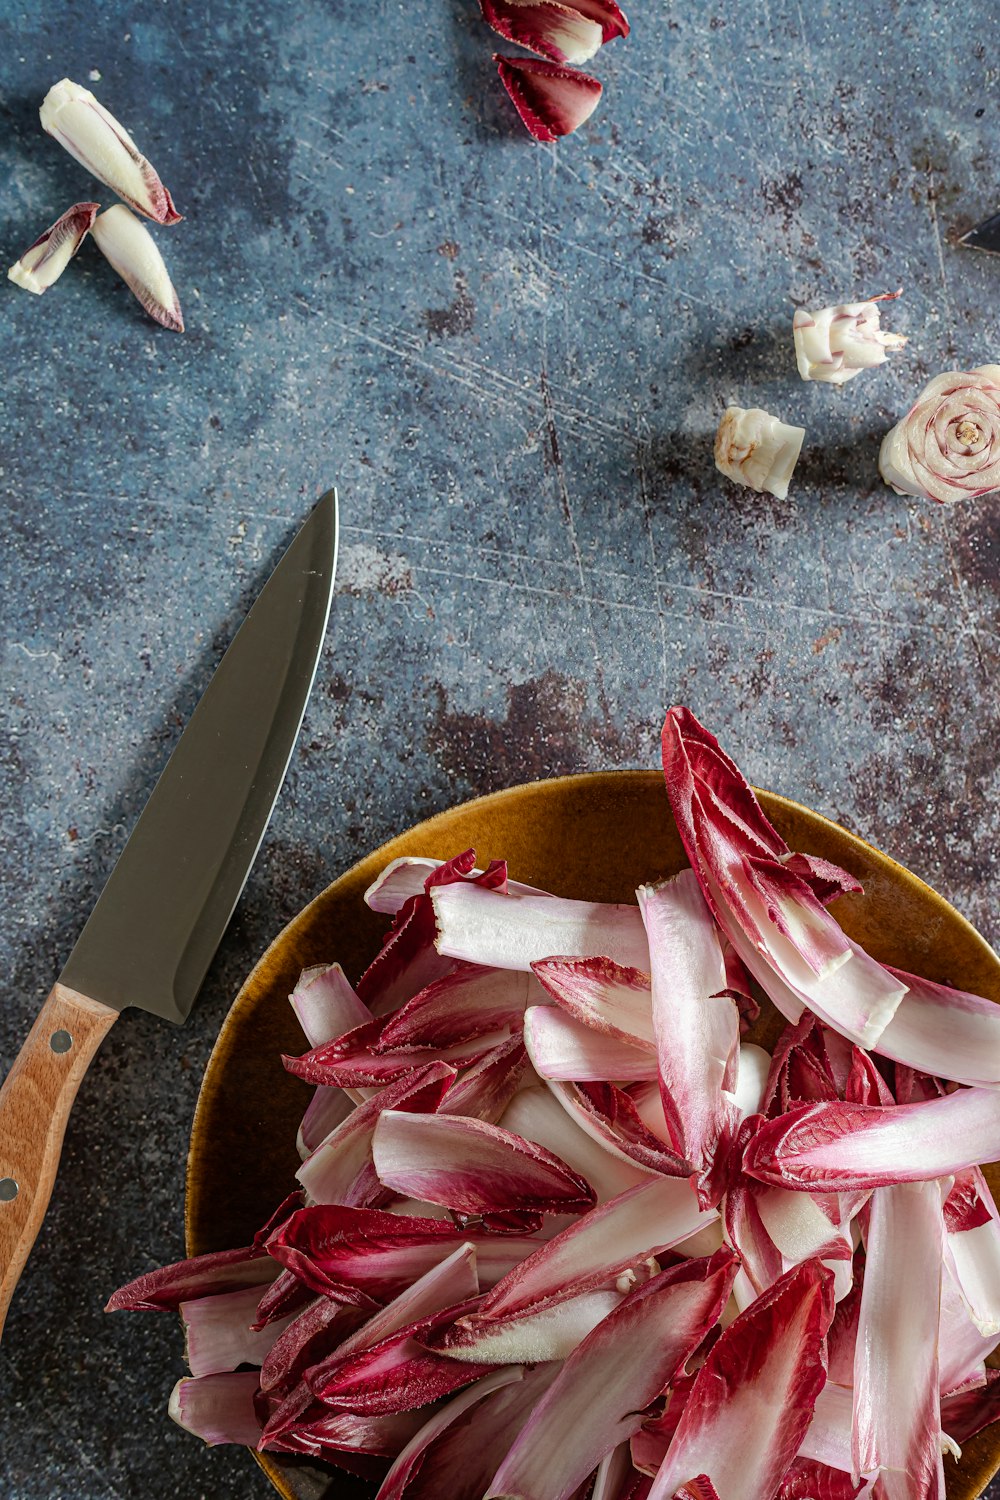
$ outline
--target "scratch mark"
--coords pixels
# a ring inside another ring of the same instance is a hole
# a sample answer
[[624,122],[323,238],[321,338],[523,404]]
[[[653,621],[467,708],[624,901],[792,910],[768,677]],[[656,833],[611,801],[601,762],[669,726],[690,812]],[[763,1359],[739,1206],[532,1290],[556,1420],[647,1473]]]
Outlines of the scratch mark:
[[562,456],[555,413],[546,372],[544,365],[540,375],[540,382],[550,454],[568,538],[579,579],[579,596],[585,607],[592,650],[598,695],[602,710],[607,717],[611,718],[611,709],[607,694],[603,668],[592,611],[592,601],[588,596],[582,556],[579,545]]
[[[939,625],[926,620],[902,620],[892,616],[869,613],[858,615],[839,610],[782,599],[780,609],[811,621],[850,624],[862,627],[920,633],[946,639],[951,637],[946,620]],[[697,601],[709,600],[771,612],[777,607],[771,596],[726,591],[688,583],[670,581],[669,587],[672,594],[688,596]],[[486,545],[449,539],[445,550],[460,546],[483,560],[492,557],[504,562],[524,564],[528,569],[539,567],[538,559],[527,554],[516,553],[505,547],[492,548]],[[344,534],[353,532],[387,542],[407,542],[430,548],[442,548],[441,540],[400,532],[389,532],[345,523]],[[494,576],[474,579],[494,586],[533,590],[547,597],[566,598],[566,590],[534,584],[522,584]],[[593,602],[604,608],[656,613],[649,607],[594,594]],[[605,567],[599,575],[606,579],[634,583],[633,575]],[[448,576],[448,568],[435,569],[422,562],[413,562],[413,568]],[[571,569],[572,563],[546,562],[545,567]],[[456,572],[454,576],[463,580],[473,575]]]
[[49,658],[57,665],[62,665],[62,659],[60,654],[53,650],[33,650],[21,642],[15,641],[11,643],[13,649],[19,650],[27,657],[32,660],[41,660]]
[[977,629],[975,616],[970,606],[964,580],[958,567],[950,534],[950,514],[946,506],[942,520],[942,533],[955,586],[960,602],[968,633],[971,637],[975,653],[984,682],[988,683],[990,679]]
[[954,321],[947,278],[942,239],[937,210],[933,168],[928,164],[928,207],[934,235],[942,289],[943,300],[948,321],[948,354],[951,359],[955,358]]
[[[644,525],[648,541],[651,571],[654,580],[661,653],[661,679],[665,697],[673,697],[673,689],[668,680],[666,636],[664,614],[660,607],[662,594],[661,581],[653,528],[646,461],[649,453],[649,437],[645,435],[639,438],[637,449],[637,466]],[[637,422],[641,421],[641,416],[637,412]]]

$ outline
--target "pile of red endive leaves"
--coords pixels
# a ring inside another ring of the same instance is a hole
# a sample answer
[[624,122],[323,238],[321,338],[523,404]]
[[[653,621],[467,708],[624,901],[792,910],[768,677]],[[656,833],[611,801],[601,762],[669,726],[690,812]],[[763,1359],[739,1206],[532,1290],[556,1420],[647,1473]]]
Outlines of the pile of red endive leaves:
[[[667,794],[692,867],[638,891],[638,906],[568,901],[510,881],[502,863],[477,872],[472,850],[447,862],[407,859],[389,865],[365,899],[394,920],[379,955],[353,988],[338,967],[305,972],[291,1000],[313,1049],[285,1066],[317,1087],[302,1123],[300,1186],[247,1248],[202,1256],[143,1276],[112,1298],[114,1308],[180,1308],[192,1374],[174,1390],[171,1414],[205,1439],[321,1458],[380,1482],[379,1500],[644,1500],[839,1500],[864,1494],[895,1500],[944,1495],[942,1457],[1000,1414],[1000,1383],[984,1362],[1000,1341],[1000,1219],[978,1163],[1000,1158],[1000,1006],[876,963],[837,924],[835,898],[859,886],[842,868],[786,848],[736,767],[687,709],[671,709],[662,734]],[[742,1041],[758,985],[788,1021],[771,1057]]]

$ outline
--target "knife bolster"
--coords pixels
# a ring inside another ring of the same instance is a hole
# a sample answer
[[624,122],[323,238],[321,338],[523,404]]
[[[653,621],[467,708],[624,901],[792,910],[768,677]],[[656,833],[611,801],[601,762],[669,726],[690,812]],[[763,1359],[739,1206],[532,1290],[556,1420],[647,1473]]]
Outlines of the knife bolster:
[[40,1227],[51,1195],[68,1118],[80,1083],[101,1042],[119,1013],[57,982],[48,997],[0,1090],[0,1332],[15,1288]]

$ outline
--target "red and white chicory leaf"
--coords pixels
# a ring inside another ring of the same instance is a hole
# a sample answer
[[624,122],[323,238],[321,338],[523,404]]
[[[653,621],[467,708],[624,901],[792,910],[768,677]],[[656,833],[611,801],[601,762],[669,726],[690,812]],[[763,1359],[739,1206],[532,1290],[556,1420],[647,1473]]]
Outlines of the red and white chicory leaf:
[[553,142],[579,128],[597,108],[603,89],[598,79],[547,60],[495,55],[501,80],[529,133],[538,141]]
[[186,1358],[192,1375],[198,1377],[235,1370],[242,1364],[260,1366],[277,1338],[294,1320],[291,1314],[261,1330],[253,1329],[259,1298],[259,1288],[252,1287],[193,1299],[181,1304],[179,1311],[184,1325]]
[[1000,1219],[985,1177],[976,1166],[958,1173],[943,1206],[946,1235],[945,1246],[949,1267],[973,1321],[984,1336],[1000,1335]]
[[594,1476],[588,1500],[621,1500],[635,1473],[631,1463],[629,1444],[624,1442],[607,1454],[598,1466]]
[[837,1102],[806,1105],[765,1124],[749,1144],[744,1160],[746,1172],[763,1182],[813,1192],[839,1192],[942,1177],[1000,1155],[1000,1093],[982,1089],[961,1089],[944,1097],[892,1108]]
[[750,1116],[740,1125],[732,1150],[732,1163],[723,1207],[726,1239],[739,1253],[742,1262],[735,1288],[735,1295],[741,1308],[746,1307],[779,1279],[784,1269],[781,1254],[768,1233],[758,1208],[761,1185],[744,1174],[742,1160],[748,1142],[752,1140],[763,1121],[762,1116]]
[[425,1454],[453,1423],[478,1402],[499,1389],[522,1380],[525,1373],[524,1366],[499,1367],[461,1392],[443,1407],[437,1410],[401,1452],[380,1486],[376,1500],[404,1500],[404,1496],[412,1493],[411,1484],[416,1482],[424,1461]]
[[709,1476],[702,1474],[686,1482],[675,1492],[673,1500],[720,1500],[719,1493]]
[[376,1206],[385,1201],[388,1194],[380,1182],[372,1160],[373,1135],[384,1111],[435,1110],[455,1076],[455,1070],[444,1063],[432,1062],[417,1068],[358,1107],[316,1149],[299,1168],[296,1177],[314,1203],[339,1203],[357,1206]]
[[945,1260],[942,1277],[938,1343],[939,1355],[939,1381],[942,1397],[982,1387],[986,1381],[985,1361],[1000,1344],[1000,1335],[983,1336],[969,1316],[968,1308],[955,1282],[949,1266]]
[[318,1047],[371,1020],[371,1012],[348,981],[340,964],[336,963],[328,966],[314,966],[303,971],[289,998],[290,1002],[311,1047]]
[[462,964],[451,973],[430,985],[389,1016],[373,1045],[376,1051],[390,1052],[419,1048],[443,1049],[520,1024],[527,1006],[537,1004],[544,996],[537,981],[529,974]]
[[366,1297],[360,1305],[353,1305],[325,1296],[317,1296],[303,1311],[293,1318],[275,1340],[263,1361],[260,1372],[260,1384],[262,1391],[284,1397],[299,1383],[307,1369],[354,1332],[378,1310],[378,1304]]
[[419,1466],[411,1468],[402,1489],[391,1486],[392,1469],[376,1500],[481,1500],[501,1460],[560,1367],[556,1362],[525,1370],[522,1377],[490,1392],[450,1420],[444,1430],[435,1433],[424,1448]]
[[800,1444],[799,1454],[801,1458],[849,1473],[852,1467],[853,1413],[853,1390],[851,1385],[841,1386],[829,1379],[817,1397],[812,1418]]
[[545,1079],[588,1081],[643,1081],[657,1078],[656,1055],[610,1035],[595,1031],[556,1006],[529,1006],[524,1017],[524,1042],[536,1072]]
[[625,37],[629,34],[630,28],[626,17],[615,0],[573,0],[573,8],[583,15],[595,21],[602,29],[604,44],[617,37]]
[[[692,1166],[647,1125],[644,1118],[651,1111],[641,1108],[642,1101],[649,1102],[649,1096],[640,1093],[641,1085],[635,1086],[636,1092],[628,1093],[609,1083],[577,1083],[553,1080],[547,1084],[551,1093],[579,1128],[608,1153],[645,1171],[687,1177],[692,1176]],[[655,1084],[649,1084],[650,1093],[657,1089]]]
[[692,870],[656,886],[641,886],[637,894],[650,948],[653,1023],[656,1042],[661,1101],[675,1151],[692,1164],[695,1186],[704,1207],[713,1206],[720,1198],[725,1185],[721,1173],[714,1170],[717,1156],[727,1157],[738,1120],[737,1112],[724,1091],[735,1087],[739,1044],[739,1014],[733,1001],[721,994],[726,982],[724,959],[714,923]]
[[616,1290],[589,1290],[564,1298],[556,1296],[504,1315],[483,1312],[482,1307],[470,1316],[457,1319],[453,1326],[434,1340],[434,1347],[456,1362],[493,1365],[516,1363],[534,1364],[565,1359],[620,1303],[624,1294]]
[[19,258],[8,270],[8,278],[23,289],[39,295],[45,292],[60,276],[79,249],[92,226],[101,205],[91,202],[82,202],[75,204],[61,215]]
[[890,1500],[944,1495],[940,1432],[938,1330],[943,1244],[940,1183],[910,1182],[875,1189],[870,1205],[865,1267],[854,1366],[852,1459],[854,1478],[881,1473]]
[[82,165],[140,213],[161,224],[168,225],[181,221],[170,195],[150,163],[139,151],[130,135],[90,91],[66,78],[51,87],[45,97],[40,110],[41,127],[51,135]]
[[437,951],[454,959],[500,968],[529,970],[536,961],[553,956],[585,957],[604,956],[627,967],[648,968],[648,947],[639,911],[632,905],[587,902],[541,895],[520,896],[488,890],[466,882],[433,888],[430,895],[437,926]]
[[636,1268],[643,1268],[658,1251],[668,1249],[718,1219],[717,1213],[702,1211],[687,1179],[655,1177],[630,1189],[592,1211],[541,1246],[493,1288],[484,1301],[482,1313],[498,1316],[555,1296],[569,1297],[586,1288],[609,1288]]
[[374,1132],[372,1150],[375,1170],[381,1183],[397,1192],[442,1205],[458,1213],[476,1215],[517,1209],[544,1213],[585,1211],[596,1201],[590,1185],[553,1154],[503,1128],[460,1116],[434,1116],[383,1109]]
[[451,1254],[459,1240],[475,1244],[480,1285],[491,1288],[543,1242],[537,1239],[460,1229],[452,1221],[397,1214],[375,1209],[322,1205],[300,1210],[269,1241],[268,1252],[316,1292],[328,1297],[349,1288],[357,1295],[383,1299],[396,1296]]
[[489,1365],[461,1364],[425,1347],[426,1341],[439,1327],[463,1315],[477,1299],[449,1308],[413,1322],[364,1349],[328,1358],[307,1374],[306,1381],[315,1395],[331,1408],[349,1410],[361,1415],[387,1415],[431,1405],[491,1371]]
[[728,1246],[709,1259],[683,1262],[659,1274],[627,1295],[572,1353],[498,1470],[487,1496],[510,1500],[566,1500],[608,1453],[631,1437],[641,1426],[643,1410],[664,1390],[717,1321],[730,1293],[738,1261]]
[[[862,1045],[873,1046],[896,1009],[905,987],[848,938],[823,903],[830,884],[826,870],[821,877],[803,856],[793,856],[762,813],[751,788],[714,739],[687,709],[674,708],[667,715],[662,734],[664,774],[671,807],[689,858],[721,927],[750,971],[789,1019],[798,1020],[797,1000]],[[792,990],[794,1015],[782,1003],[782,988]],[[778,981],[772,990],[769,970]]]
[[986,998],[926,980],[900,970],[889,969],[896,979],[908,987],[901,1004],[879,1039],[876,1051],[923,1073],[972,1086],[1000,1088],[1000,1006]]
[[274,1280],[279,1269],[262,1248],[248,1247],[209,1253],[146,1272],[113,1293],[104,1310],[177,1310],[183,1302],[198,1298],[223,1294],[251,1286],[258,1290]]
[[493,1047],[474,1064],[463,1070],[446,1095],[437,1112],[446,1115],[460,1115],[494,1124],[500,1123],[505,1112],[519,1091],[527,1086],[533,1074],[521,1035],[517,1034]]
[[99,249],[149,315],[163,326],[173,331],[184,332],[184,323],[180,303],[162,255],[153,237],[142,222],[123,204],[116,204],[94,218],[90,232]]
[[327,1136],[345,1121],[355,1106],[355,1099],[341,1087],[320,1085],[316,1087],[304,1114],[297,1134],[296,1145],[300,1156],[303,1160],[313,1152]]
[[855,1482],[848,1473],[830,1467],[812,1459],[797,1458],[783,1477],[773,1500],[855,1500],[869,1488],[866,1481]]
[[585,1121],[587,1110],[583,1104],[580,1110],[564,1107],[563,1085],[553,1085],[547,1088],[539,1086],[525,1088],[514,1097],[500,1123],[506,1128],[554,1153],[591,1185],[599,1202],[603,1202],[648,1179],[648,1173],[624,1153],[613,1149],[603,1136],[601,1129],[591,1129]]
[[[252,1326],[257,1330],[284,1319],[288,1314],[296,1314],[304,1310],[312,1299],[311,1288],[290,1271],[283,1268],[261,1295],[257,1308],[256,1320]],[[350,1287],[338,1287],[330,1290],[329,1295],[352,1305],[365,1300],[365,1295]]]
[[491,28],[506,39],[558,64],[579,65],[589,60],[598,51],[604,40],[602,27],[575,9],[556,0],[479,0],[483,18]]
[[965,1442],[988,1425],[1000,1419],[1000,1371],[991,1368],[986,1371],[986,1385],[981,1388],[953,1396],[943,1398],[941,1404],[941,1422],[943,1431],[960,1444]]
[[795,1457],[825,1380],[825,1336],[834,1312],[832,1274],[815,1259],[793,1268],[733,1321],[718,1339],[698,1372],[667,1455],[653,1483],[649,1500],[667,1500],[691,1474],[710,1474],[722,1500],[769,1500]]
[[261,1425],[255,1412],[255,1398],[259,1389],[257,1371],[244,1372],[229,1372],[179,1380],[175,1386],[168,1405],[168,1414],[178,1424],[202,1439],[209,1446],[232,1443],[255,1447],[261,1435]]
[[560,1007],[585,1025],[610,1038],[655,1053],[656,1043],[653,1025],[651,984],[650,975],[634,968],[626,968],[604,957],[572,958],[551,957],[534,962],[532,969],[544,988]]

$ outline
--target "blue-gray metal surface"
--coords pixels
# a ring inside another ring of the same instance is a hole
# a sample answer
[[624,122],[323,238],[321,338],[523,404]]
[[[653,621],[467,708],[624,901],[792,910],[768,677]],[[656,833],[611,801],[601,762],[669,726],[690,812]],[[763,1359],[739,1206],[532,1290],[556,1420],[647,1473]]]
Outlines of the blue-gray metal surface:
[[[110,1035],[79,1098],[53,1203],[0,1344],[0,1490],[14,1499],[267,1495],[242,1453],[205,1449],[165,1420],[165,1395],[182,1367],[174,1319],[101,1315],[105,1295],[137,1270],[179,1255],[186,1129],[212,1039],[242,976],[281,924],[358,854],[418,818],[479,791],[570,769],[654,764],[663,707],[685,700],[720,734],[756,782],[810,803],[870,838],[936,885],[996,941],[1000,501],[942,507],[893,495],[875,472],[879,440],[933,373],[1000,358],[1000,262],[954,243],[996,206],[997,74],[987,15],[951,0],[648,2],[591,66],[607,92],[582,132],[550,148],[528,141],[499,86],[475,0],[347,5],[339,0],[15,4],[0,0],[0,236],[8,264],[72,201],[105,193],[37,127],[37,103],[64,74],[95,88],[158,166],[186,220],[156,234],[180,292],[189,331],[181,337],[151,325],[91,244],[43,299],[7,287],[0,301],[4,388],[0,429],[2,639],[0,916],[0,1066],[8,1066],[221,651],[310,502],[337,478],[344,539],[333,627],[287,784],[242,902],[185,1033],[138,1014]],[[884,320],[912,339],[905,353],[839,391],[798,381],[790,349],[790,310],[902,286]],[[732,488],[711,467],[712,430],[726,402],[764,406],[809,431],[787,502]]]

